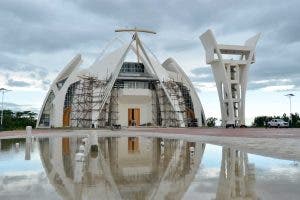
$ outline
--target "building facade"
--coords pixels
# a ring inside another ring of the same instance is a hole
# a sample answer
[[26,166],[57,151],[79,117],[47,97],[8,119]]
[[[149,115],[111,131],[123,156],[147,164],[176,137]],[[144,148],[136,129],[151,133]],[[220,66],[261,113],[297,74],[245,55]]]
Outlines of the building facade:
[[[185,73],[175,60],[170,58],[161,64],[151,52],[146,50],[139,37],[136,31],[131,41],[96,60],[89,68],[81,69],[82,60],[81,55],[75,56],[65,68],[60,73],[54,81],[51,86],[44,101],[37,123],[37,127],[41,128],[60,127],[69,127],[92,128],[104,127],[117,125],[126,126],[152,126],[175,127],[201,126],[205,124],[205,118],[203,109],[199,98],[193,85]],[[126,61],[130,52],[137,56],[137,61]]]

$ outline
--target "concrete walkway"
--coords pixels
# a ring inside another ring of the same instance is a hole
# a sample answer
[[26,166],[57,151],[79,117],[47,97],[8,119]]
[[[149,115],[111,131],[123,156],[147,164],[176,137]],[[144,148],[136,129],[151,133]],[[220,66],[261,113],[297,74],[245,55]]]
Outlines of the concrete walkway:
[[[256,128],[234,129],[210,128],[131,128],[114,131],[103,129],[87,129],[83,130],[67,129],[43,129],[33,130],[32,135],[36,137],[63,136],[79,136],[92,134],[96,134],[103,137],[108,136],[135,136],[158,137],[180,139],[192,141],[197,141],[230,147],[247,152],[276,158],[300,161],[300,129],[268,129]],[[0,132],[0,139],[4,139],[20,137],[26,137],[25,131],[12,131]]]

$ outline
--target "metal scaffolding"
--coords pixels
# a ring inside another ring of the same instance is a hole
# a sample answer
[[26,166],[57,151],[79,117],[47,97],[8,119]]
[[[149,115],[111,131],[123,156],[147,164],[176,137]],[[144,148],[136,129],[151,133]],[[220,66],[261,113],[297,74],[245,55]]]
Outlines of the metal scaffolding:
[[177,114],[180,113],[183,115],[183,119],[185,126],[197,126],[197,119],[195,119],[194,108],[189,89],[184,85],[184,84],[170,80],[163,83],[168,92],[171,99],[172,103],[178,110],[174,110],[174,109],[165,92],[162,87],[159,83],[154,84],[154,88],[152,92],[152,108],[153,122],[160,126],[171,127],[179,127],[180,121]]
[[184,106],[185,118],[185,122],[187,126],[198,126],[198,119],[195,118],[194,108],[192,100],[190,93],[190,90],[183,84],[179,82],[176,82],[178,86],[184,100]]
[[108,125],[111,126],[117,125],[118,124],[119,108],[118,110],[119,104],[118,106],[118,101],[119,85],[117,84],[115,84],[111,92],[110,97],[109,109],[108,116]]
[[154,126],[160,126],[162,125],[162,121],[161,112],[159,104],[159,99],[157,87],[157,83],[156,82],[152,82],[151,84],[152,100],[152,122]]
[[[169,80],[171,81],[163,82],[163,83],[168,92],[170,97],[171,97],[172,104],[168,98],[165,92],[160,84],[156,84],[156,93],[158,97],[159,108],[161,115],[161,125],[167,127],[178,127],[180,122],[180,121],[177,116],[178,112],[182,113],[184,117],[186,116],[184,112],[185,108],[184,104],[184,100],[182,96],[181,92],[178,86],[175,81]],[[175,107],[179,108],[179,110],[174,110],[174,109],[171,104],[175,105]]]
[[[91,76],[80,76],[81,80],[79,84],[77,84],[76,90],[73,98],[71,116],[71,126],[76,127],[93,128],[104,127],[108,125],[108,121],[111,121],[109,117],[110,117],[109,113],[111,110],[111,106],[110,102],[114,102],[118,100],[113,97],[114,101],[110,100],[113,98],[109,98],[105,103],[101,111],[100,106],[103,101],[108,82],[107,80],[100,80],[95,77]],[[112,91],[113,94],[117,92]]]
[[[70,93],[73,97],[68,97],[68,106],[71,101],[70,112],[70,127],[96,128],[119,125],[119,107],[118,103],[119,99],[119,90],[125,86],[122,86],[122,82],[116,81],[102,109],[99,108],[103,103],[104,97],[108,84],[109,80],[100,80],[92,76],[80,76],[81,80],[74,85]],[[181,83],[171,80],[161,83],[157,81],[151,81],[149,87],[152,93],[152,125],[156,126],[171,127],[179,127],[183,120],[185,126],[190,126],[191,121],[194,120],[194,109],[189,89]],[[182,114],[182,119],[178,116]],[[163,85],[166,90],[163,89]]]

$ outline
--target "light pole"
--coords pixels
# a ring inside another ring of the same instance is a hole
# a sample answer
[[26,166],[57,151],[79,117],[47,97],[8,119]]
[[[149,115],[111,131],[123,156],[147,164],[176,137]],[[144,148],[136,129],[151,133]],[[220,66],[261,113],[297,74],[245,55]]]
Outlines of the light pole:
[[289,94],[284,95],[287,96],[289,98],[290,106],[290,114],[292,114],[291,100],[291,98],[295,96],[295,95],[291,93]]
[[3,126],[3,118],[4,104],[4,96],[5,92],[12,91],[4,88],[0,88],[0,92],[2,92],[2,102],[1,115],[0,128],[4,127]]
[[289,94],[284,95],[287,96],[289,98],[290,106],[290,128],[292,125],[292,109],[291,102],[291,98],[295,96],[295,95],[291,93]]

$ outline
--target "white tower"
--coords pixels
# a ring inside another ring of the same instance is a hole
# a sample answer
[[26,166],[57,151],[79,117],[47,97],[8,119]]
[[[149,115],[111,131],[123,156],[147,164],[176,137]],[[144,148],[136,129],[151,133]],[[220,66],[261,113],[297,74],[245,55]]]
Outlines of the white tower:
[[206,51],[206,63],[211,65],[218,92],[220,103],[222,119],[222,126],[230,127],[231,126],[245,126],[245,99],[247,84],[248,71],[250,64],[255,63],[255,48],[260,35],[260,33],[248,39],[244,45],[223,45],[217,43],[211,30],[208,30],[199,37]]

